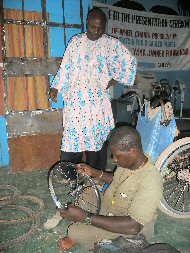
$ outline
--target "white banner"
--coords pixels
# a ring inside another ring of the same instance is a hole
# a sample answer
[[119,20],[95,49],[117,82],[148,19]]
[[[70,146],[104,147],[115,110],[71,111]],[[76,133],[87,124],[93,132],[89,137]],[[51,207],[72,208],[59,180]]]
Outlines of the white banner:
[[139,63],[143,63],[138,66],[138,70],[145,70],[147,69],[156,71],[168,71],[185,70],[190,69],[190,18],[184,17],[157,14],[139,11],[136,11],[107,5],[108,9],[108,34],[118,38],[132,53],[137,58]]

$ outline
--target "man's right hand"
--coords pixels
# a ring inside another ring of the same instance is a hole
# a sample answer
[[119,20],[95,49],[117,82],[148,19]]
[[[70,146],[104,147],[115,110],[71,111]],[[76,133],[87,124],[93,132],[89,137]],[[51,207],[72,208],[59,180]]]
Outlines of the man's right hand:
[[91,166],[88,165],[84,163],[79,163],[81,164],[77,164],[77,168],[76,168],[79,173],[79,174],[84,175],[86,174],[87,175],[91,177],[95,177],[94,178],[98,177],[99,170],[96,169],[91,167]]
[[58,90],[55,88],[50,88],[50,90],[49,95],[52,101],[57,103],[58,99],[57,96],[58,98]]

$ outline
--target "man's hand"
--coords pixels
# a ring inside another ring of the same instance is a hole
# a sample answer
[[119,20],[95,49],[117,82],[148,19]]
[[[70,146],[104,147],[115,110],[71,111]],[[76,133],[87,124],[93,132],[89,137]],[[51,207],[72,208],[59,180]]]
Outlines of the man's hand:
[[58,99],[57,98],[58,94],[58,90],[55,88],[50,88],[50,90],[49,94],[52,101],[57,103]]
[[108,89],[112,86],[113,86],[118,82],[116,80],[112,79],[111,79],[108,84],[108,85],[106,89]]
[[71,205],[69,205],[68,208],[64,209],[58,209],[58,210],[60,213],[61,217],[67,220],[73,221],[76,222],[84,222],[87,217],[88,213],[79,207]]
[[108,172],[96,169],[84,163],[82,163],[77,165],[76,169],[79,173],[79,174],[83,175],[87,175],[91,177],[99,179],[101,178],[102,181],[109,183],[111,183],[113,179],[113,172]]
[[83,175],[87,175],[91,177],[96,178],[100,176],[99,173],[100,175],[101,171],[91,167],[91,166],[88,165],[84,163],[80,163],[82,164],[78,164],[76,169],[78,169],[76,170],[80,173],[79,174]]

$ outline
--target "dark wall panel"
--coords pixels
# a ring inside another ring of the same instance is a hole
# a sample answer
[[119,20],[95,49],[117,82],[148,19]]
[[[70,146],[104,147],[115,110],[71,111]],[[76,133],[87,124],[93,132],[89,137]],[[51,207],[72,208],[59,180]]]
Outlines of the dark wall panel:
[[62,131],[61,133],[43,134],[28,136],[24,136],[16,138],[11,138],[8,140],[9,144],[10,157],[11,163],[10,167],[11,171],[15,172],[28,171],[32,171],[48,169],[57,161],[60,159],[60,147],[61,143]]

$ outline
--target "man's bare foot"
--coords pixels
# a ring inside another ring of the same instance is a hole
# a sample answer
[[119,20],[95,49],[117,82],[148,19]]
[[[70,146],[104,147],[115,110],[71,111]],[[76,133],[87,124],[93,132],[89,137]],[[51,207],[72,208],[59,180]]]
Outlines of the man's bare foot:
[[65,252],[71,248],[76,245],[76,243],[72,241],[69,237],[65,237],[61,239],[58,243],[59,249],[63,251],[64,252]]

